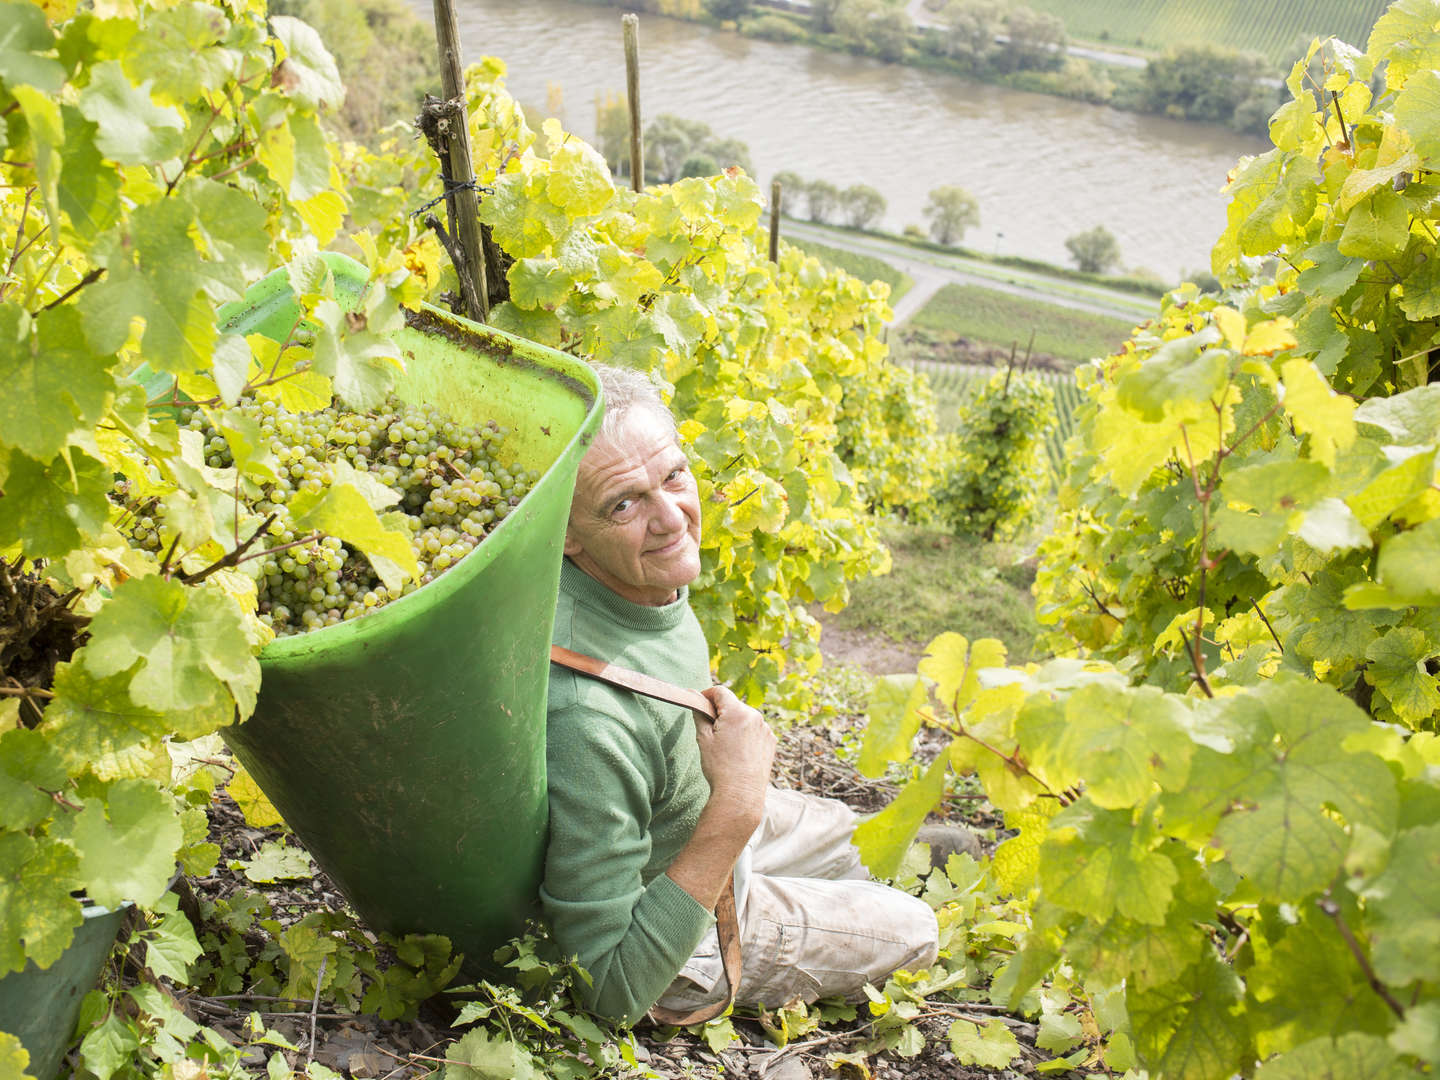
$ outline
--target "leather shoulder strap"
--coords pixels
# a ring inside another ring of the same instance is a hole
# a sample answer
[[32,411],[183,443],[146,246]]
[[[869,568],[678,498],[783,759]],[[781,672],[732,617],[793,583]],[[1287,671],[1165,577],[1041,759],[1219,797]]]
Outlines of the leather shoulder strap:
[[552,645],[550,653],[551,662],[600,681],[642,695],[690,709],[702,717],[714,721],[716,717],[714,709],[709,700],[696,691],[669,683],[620,666],[611,664],[557,645]]

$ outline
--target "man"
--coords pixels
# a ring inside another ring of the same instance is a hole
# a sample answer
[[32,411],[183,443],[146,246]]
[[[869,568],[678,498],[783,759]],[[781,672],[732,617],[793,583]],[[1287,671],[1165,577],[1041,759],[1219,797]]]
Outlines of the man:
[[587,1002],[597,1013],[633,1024],[653,1005],[685,1011],[727,996],[713,913],[727,883],[734,881],[744,961],[737,1002],[773,1005],[834,995],[862,997],[861,988],[900,967],[927,967],[936,957],[938,931],[930,907],[903,892],[869,881],[850,839],[857,818],[844,804],[769,787],[775,739],[761,714],[722,686],[711,686],[707,645],[687,601],[687,587],[699,573],[700,508],[696,485],[669,411],[644,375],[597,365],[608,406],[602,427],[580,465],[567,531],[554,643],[704,693],[718,713],[714,724],[696,721],[688,710],[642,697],[551,665],[547,744],[551,824],[541,902],[559,944],[593,976]]

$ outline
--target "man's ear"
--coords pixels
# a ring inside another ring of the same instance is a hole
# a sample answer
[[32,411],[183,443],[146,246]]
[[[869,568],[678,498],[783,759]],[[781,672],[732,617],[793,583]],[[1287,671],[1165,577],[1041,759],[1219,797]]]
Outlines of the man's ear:
[[583,546],[573,530],[567,526],[564,541],[563,552],[565,556],[573,557],[583,550]]

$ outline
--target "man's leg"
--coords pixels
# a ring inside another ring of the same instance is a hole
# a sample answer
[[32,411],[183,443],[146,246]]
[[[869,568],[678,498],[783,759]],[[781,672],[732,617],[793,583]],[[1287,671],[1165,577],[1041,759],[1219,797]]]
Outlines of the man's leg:
[[[756,873],[750,880],[749,894],[741,929],[743,964],[737,1003],[776,1007],[797,998],[809,1002],[832,995],[861,1000],[865,983],[882,984],[888,975],[899,968],[918,969],[933,965],[938,951],[938,928],[933,911],[920,899],[876,882],[847,879],[776,877]],[[689,1010],[724,997],[726,989],[723,976],[708,990],[681,976],[658,1002],[670,1010]]]
[[[930,966],[936,958],[938,931],[933,913],[924,901],[870,880],[850,838],[859,816],[838,800],[772,788],[767,795],[764,821],[752,840],[750,875],[741,917],[743,968],[737,1002],[777,1006],[796,997],[809,1001],[828,996],[858,997],[865,982],[881,983],[894,969]],[[714,985],[706,989],[682,974],[659,1003],[673,1010],[690,1009],[724,997],[717,945],[709,934],[696,955],[694,976]]]
[[850,838],[860,819],[846,804],[837,800],[771,787],[767,794],[764,819],[751,841],[752,857],[751,868],[755,873],[776,876],[866,880],[869,876]]

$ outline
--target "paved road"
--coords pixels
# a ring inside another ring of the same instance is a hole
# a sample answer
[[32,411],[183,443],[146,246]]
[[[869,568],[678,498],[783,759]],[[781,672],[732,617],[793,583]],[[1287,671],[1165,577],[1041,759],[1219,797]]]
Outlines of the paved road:
[[[1068,44],[1066,48],[1067,54],[1080,58],[1107,64],[1135,69],[1144,69],[1149,61],[1144,57],[1087,46]],[[937,14],[927,9],[924,0],[908,0],[906,11],[916,28],[946,29],[947,25]],[[996,40],[1005,40],[1004,35],[999,35]]]
[[1153,315],[1157,301],[1099,286],[1050,277],[1035,272],[919,249],[879,237],[828,228],[786,217],[782,222],[781,232],[783,237],[805,240],[880,258],[911,276],[915,284],[893,307],[895,326],[908,320],[945,284],[975,285],[1071,309],[1084,311],[1134,322]]

